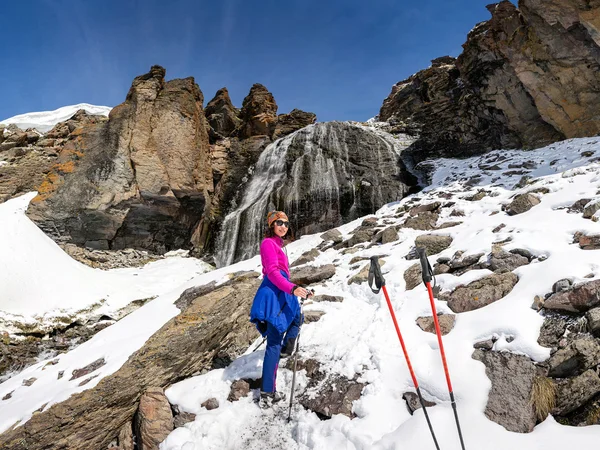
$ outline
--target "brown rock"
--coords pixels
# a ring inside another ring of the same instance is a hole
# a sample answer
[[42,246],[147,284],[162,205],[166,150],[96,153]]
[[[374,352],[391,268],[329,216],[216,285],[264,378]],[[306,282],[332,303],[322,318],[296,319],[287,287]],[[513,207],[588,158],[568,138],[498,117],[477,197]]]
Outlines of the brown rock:
[[318,257],[320,253],[319,250],[315,249],[311,249],[304,253],[290,265],[290,267],[294,267],[302,265],[313,261]]
[[[456,320],[456,316],[452,314],[438,314],[438,319],[441,333],[444,335],[448,334],[453,328]],[[417,318],[416,323],[423,331],[431,333],[436,334],[435,326],[433,318],[434,317],[429,316],[425,317],[421,317]]]
[[233,106],[227,88],[222,88],[217,91],[214,98],[208,103],[205,109],[205,115],[210,126],[214,132],[223,137],[228,137],[241,123],[239,116],[240,112]]
[[434,235],[420,235],[415,239],[415,243],[416,247],[421,247],[426,249],[428,255],[433,255],[441,252],[450,246],[453,240],[452,236]]
[[524,433],[531,432],[536,424],[536,417],[533,405],[530,399],[534,380],[536,376],[536,368],[533,362],[527,357],[506,352],[499,352],[475,350],[472,357],[484,363],[487,375],[491,382],[492,386],[488,396],[488,400],[484,414],[491,420],[501,425],[509,431]]
[[544,303],[544,308],[549,309],[566,311],[572,313],[584,312],[596,306],[600,305],[600,280],[596,280],[578,285],[574,287],[570,290],[558,292],[550,296]]
[[100,381],[95,387],[71,396],[68,400],[54,405],[33,417],[21,426],[0,435],[0,448],[15,449],[24,448],[86,450],[93,448],[106,448],[117,436],[123,424],[132,419],[142,393],[152,386],[167,386],[201,371],[211,369],[216,355],[226,355],[230,360],[244,352],[257,335],[254,327],[248,321],[248,313],[252,299],[259,285],[259,280],[249,280],[220,288],[195,300],[186,311],[170,320],[137,351],[127,361],[118,371]]
[[96,370],[106,364],[104,358],[101,358],[80,369],[73,370],[72,375],[69,381],[82,377]]
[[523,213],[527,211],[536,205],[540,203],[539,198],[532,194],[527,193],[525,194],[521,194],[516,196],[513,200],[507,207],[507,213],[510,215],[515,215]]
[[289,114],[281,114],[277,117],[277,121],[274,132],[273,137],[274,140],[278,139],[307,126],[315,123],[317,118],[314,113],[306,112],[294,108]]
[[146,391],[141,397],[134,425],[137,447],[141,450],[158,450],[158,446],[173,430],[173,418],[170,405],[164,393],[162,388],[150,387]]
[[299,397],[299,402],[306,408],[314,412],[321,417],[326,418],[330,418],[336,414],[342,414],[350,418],[356,417],[352,411],[352,405],[354,401],[359,399],[366,384],[361,383],[339,376],[332,376],[319,388],[317,393],[312,395],[303,395]]
[[422,282],[422,278],[421,267],[420,263],[416,263],[409,267],[404,273],[404,278],[406,286],[405,290],[410,290],[416,287]]
[[215,398],[210,398],[201,404],[201,407],[203,407],[209,410],[217,409],[219,407],[219,403],[217,399]]
[[[359,284],[363,283],[367,281],[371,263],[366,264],[360,271],[349,279],[347,283],[348,285],[353,284]],[[385,265],[385,259],[379,259],[380,268]]]
[[308,285],[322,281],[331,278],[335,274],[336,270],[334,264],[330,264],[317,267],[311,266],[307,266],[295,269],[290,271],[290,279],[294,284],[303,285]]
[[243,397],[247,396],[250,391],[250,386],[246,381],[242,380],[237,380],[232,383],[230,391],[227,400],[231,402],[237,401]]
[[568,414],[579,408],[600,392],[600,378],[594,370],[590,369],[577,377],[560,380],[555,383],[556,387],[556,404],[551,413],[560,416]]
[[242,123],[236,132],[237,136],[241,139],[248,138],[254,136],[263,135],[271,137],[273,134],[277,120],[277,105],[273,96],[262,84],[254,84],[250,90],[249,94],[243,101],[240,117]]
[[306,323],[310,323],[319,321],[322,316],[325,315],[325,311],[320,311],[312,310],[310,311],[305,311],[304,314],[304,322]]
[[[192,422],[195,420],[196,415],[192,413],[182,412],[181,412],[174,417],[173,422],[174,428],[179,428],[185,426],[185,424]],[[210,408],[213,409],[215,408]]]
[[119,433],[118,440],[119,448],[122,450],[134,450],[135,448],[134,440],[132,422],[128,422],[124,424]]
[[439,296],[441,300],[446,300],[450,308],[457,313],[475,310],[488,305],[500,299],[510,293],[518,281],[518,276],[511,272],[500,274],[493,274],[471,283],[466,286],[460,286],[450,293],[441,293]]

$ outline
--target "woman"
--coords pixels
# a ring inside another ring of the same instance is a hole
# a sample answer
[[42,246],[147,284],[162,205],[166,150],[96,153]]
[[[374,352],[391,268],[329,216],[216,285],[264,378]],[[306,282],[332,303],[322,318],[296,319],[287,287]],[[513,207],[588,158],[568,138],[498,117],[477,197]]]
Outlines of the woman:
[[261,399],[274,403],[282,400],[285,396],[276,391],[276,379],[278,366],[281,354],[290,355],[293,351],[301,322],[300,304],[295,296],[307,297],[308,293],[304,288],[295,285],[289,281],[289,265],[287,255],[283,251],[284,239],[291,238],[288,215],[281,211],[268,212],[267,219],[268,228],[260,247],[260,252],[263,271],[263,281],[254,299],[250,314],[250,321],[255,324],[262,336],[266,336],[267,344],[263,365],[262,378]]

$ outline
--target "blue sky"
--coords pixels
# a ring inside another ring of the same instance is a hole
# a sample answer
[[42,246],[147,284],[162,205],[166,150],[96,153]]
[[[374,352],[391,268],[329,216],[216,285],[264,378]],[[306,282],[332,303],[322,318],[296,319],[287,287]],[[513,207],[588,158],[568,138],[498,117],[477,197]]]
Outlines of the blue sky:
[[262,1],[242,0],[199,1],[187,0],[20,0],[2,3],[0,40],[3,44],[0,59],[0,120],[21,113],[54,109],[79,102],[113,106],[123,102],[134,77],[149,71],[150,65],[159,64],[167,69],[167,79],[193,76],[204,94],[206,104],[220,87],[227,87],[235,105],[239,107],[253,83],[262,83],[273,93],[281,114],[297,108],[316,113],[319,121],[338,120],[365,120],[377,114],[393,84],[430,65],[430,59],[445,55],[457,56],[469,30],[477,23],[491,17],[485,6],[491,0],[422,0],[418,1],[386,0],[266,0]]

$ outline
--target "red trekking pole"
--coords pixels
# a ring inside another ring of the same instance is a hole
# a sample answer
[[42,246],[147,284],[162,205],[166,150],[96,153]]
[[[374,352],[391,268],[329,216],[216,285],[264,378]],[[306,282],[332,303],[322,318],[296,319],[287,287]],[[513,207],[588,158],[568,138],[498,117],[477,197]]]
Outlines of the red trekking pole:
[[465,447],[460,425],[454,396],[448,368],[445,355],[439,323],[435,306],[432,288],[430,283],[433,277],[433,271],[427,258],[426,249],[424,248],[417,247],[417,251],[420,259],[422,271],[422,279],[427,288],[428,292],[439,346],[450,397],[462,449],[465,450]]
[[[423,398],[407,352],[403,338],[400,331],[392,305],[385,286],[385,279],[383,278],[377,256],[371,257],[371,261],[368,279],[369,286],[376,295],[382,289],[399,339],[410,374],[420,402],[424,412],[425,417],[433,439],[437,450],[440,450],[438,443],[431,424]],[[376,290],[373,287],[373,281],[375,281]]]

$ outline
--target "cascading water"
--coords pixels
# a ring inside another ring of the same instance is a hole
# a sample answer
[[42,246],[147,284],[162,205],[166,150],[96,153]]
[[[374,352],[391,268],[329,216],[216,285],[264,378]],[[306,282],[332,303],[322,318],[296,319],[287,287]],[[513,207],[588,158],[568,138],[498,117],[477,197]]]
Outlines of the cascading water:
[[234,259],[241,260],[256,255],[256,243],[260,241],[264,227],[266,213],[269,208],[270,194],[278,183],[284,178],[285,172],[286,155],[291,135],[267,146],[258,159],[253,175],[244,193],[240,206],[226,216],[222,225],[217,247],[220,251],[216,258],[217,266],[222,267],[233,263]]
[[[260,156],[251,179],[246,188],[239,206],[225,217],[217,243],[216,264],[220,267],[257,255],[264,230],[266,213],[270,210],[281,209],[287,213],[296,232],[300,228],[303,233],[312,233],[336,226],[374,211],[385,203],[401,199],[409,188],[399,177],[400,169],[398,157],[404,147],[393,136],[372,128],[348,123],[328,122],[308,126],[268,146]],[[286,161],[293,161],[290,168]]]

